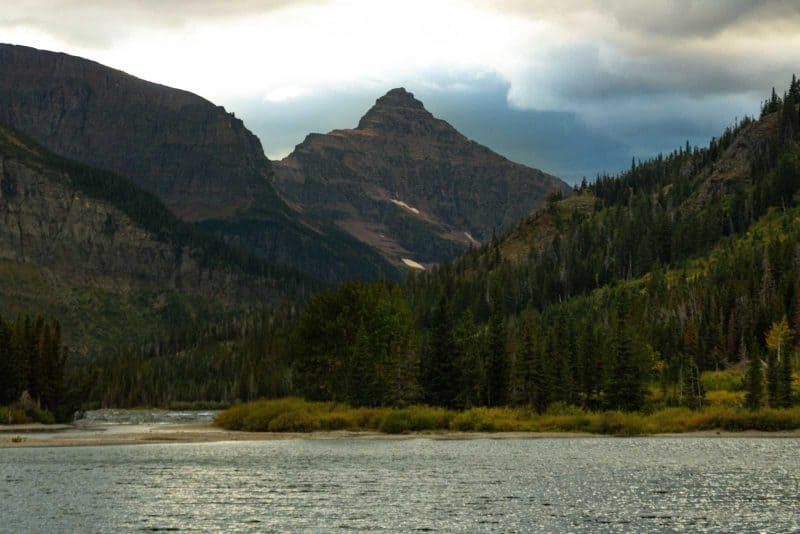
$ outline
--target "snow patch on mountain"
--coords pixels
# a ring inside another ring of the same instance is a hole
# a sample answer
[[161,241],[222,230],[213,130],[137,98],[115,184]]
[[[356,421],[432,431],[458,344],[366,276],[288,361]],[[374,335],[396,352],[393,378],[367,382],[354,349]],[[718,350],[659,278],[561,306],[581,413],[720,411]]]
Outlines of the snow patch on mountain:
[[417,215],[420,215],[420,211],[416,208],[413,207],[402,201],[394,199],[390,199],[391,202],[399,206],[404,208],[409,211]]

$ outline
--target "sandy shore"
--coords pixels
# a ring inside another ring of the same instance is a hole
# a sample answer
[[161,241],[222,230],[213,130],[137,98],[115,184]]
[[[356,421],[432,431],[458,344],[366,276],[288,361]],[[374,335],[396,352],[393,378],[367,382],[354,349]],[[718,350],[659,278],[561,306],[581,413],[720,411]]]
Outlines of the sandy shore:
[[[160,424],[143,424],[139,425],[110,425],[91,427],[67,425],[22,425],[0,426],[0,448],[98,446],[179,443],[198,443],[306,439],[381,439],[404,440],[421,438],[443,440],[486,439],[560,439],[575,438],[618,439],[611,436],[581,433],[545,433],[511,432],[486,433],[470,432],[433,432],[392,435],[371,431],[333,431],[302,433],[272,433],[228,431],[205,424],[168,425]],[[653,438],[723,438],[727,437],[768,438],[800,438],[800,430],[776,432],[747,431],[743,432],[705,431],[676,434],[660,434],[647,436]]]

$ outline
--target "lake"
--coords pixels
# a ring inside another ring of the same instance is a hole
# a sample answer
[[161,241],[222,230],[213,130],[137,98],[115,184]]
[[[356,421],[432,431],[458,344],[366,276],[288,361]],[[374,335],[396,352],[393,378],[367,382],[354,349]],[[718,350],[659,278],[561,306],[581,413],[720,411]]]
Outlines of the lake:
[[800,440],[773,438],[684,438],[489,439],[461,440],[306,439],[251,442],[100,447],[0,449],[0,532],[103,532],[175,530],[226,531],[436,530],[473,532],[488,531],[786,531],[800,529]]

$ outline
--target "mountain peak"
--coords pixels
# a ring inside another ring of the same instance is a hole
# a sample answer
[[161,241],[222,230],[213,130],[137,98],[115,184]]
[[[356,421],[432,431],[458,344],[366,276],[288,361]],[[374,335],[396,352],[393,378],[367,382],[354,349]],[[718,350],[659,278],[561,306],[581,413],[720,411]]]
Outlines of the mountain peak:
[[385,131],[407,129],[409,125],[432,122],[436,119],[425,108],[422,102],[414,97],[413,93],[409,92],[404,88],[400,87],[389,90],[384,96],[377,99],[374,105],[361,119],[358,126],[359,130],[371,129]]
[[403,88],[395,88],[380,97],[363,117],[356,129],[338,129],[326,134],[309,135],[291,154],[275,166],[274,183],[291,205],[299,206],[312,217],[326,220],[379,252],[392,264],[402,266],[436,263],[452,259],[477,242],[489,239],[494,231],[506,228],[543,205],[552,190],[569,191],[568,186],[553,176],[512,162],[462,135],[453,126],[429,113],[415,96]]
[[413,108],[424,109],[424,104],[413,96],[415,95],[402,87],[398,87],[390,90],[383,96],[376,100],[375,107],[409,107]]

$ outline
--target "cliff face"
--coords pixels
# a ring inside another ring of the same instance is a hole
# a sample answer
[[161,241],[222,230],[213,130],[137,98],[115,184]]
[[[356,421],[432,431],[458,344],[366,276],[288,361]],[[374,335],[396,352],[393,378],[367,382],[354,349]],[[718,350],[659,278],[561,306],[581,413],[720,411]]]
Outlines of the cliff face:
[[0,44],[0,122],[11,126],[57,154],[125,177],[157,196],[181,219],[201,223],[203,228],[274,263],[292,267],[319,278],[334,282],[354,277],[369,278],[396,273],[378,254],[337,228],[310,218],[285,204],[270,182],[271,166],[257,138],[237,118],[197,95],[142,80],[83,58],[18,46]]
[[517,164],[466,138],[446,122],[436,118],[410,93],[401,88],[388,91],[363,117],[355,129],[333,131],[325,135],[311,134],[286,158],[275,166],[275,184],[284,195],[305,209],[331,220],[355,236],[378,248],[387,258],[396,263],[405,258],[425,263],[450,259],[470,244],[490,238],[493,231],[505,228],[541,206],[551,191],[568,189],[564,182],[541,171]]
[[0,261],[29,264],[48,269],[76,285],[98,287],[114,292],[170,289],[217,301],[226,306],[251,306],[280,294],[271,281],[228,271],[200,266],[191,247],[155,237],[110,203],[96,200],[69,186],[69,177],[59,171],[3,154],[0,146]]
[[257,138],[244,127],[243,123],[224,110],[194,94],[143,81],[127,74],[80,58],[18,46],[0,45],[0,121],[28,134],[49,149],[63,156],[126,176],[143,188],[158,195],[175,213],[187,220],[202,219],[249,207],[258,191],[264,188],[270,167]]

